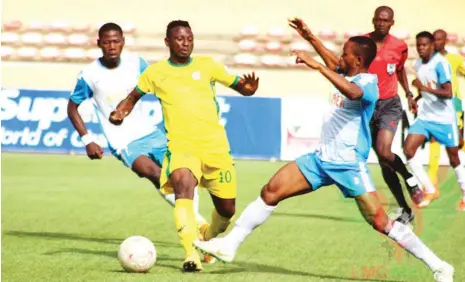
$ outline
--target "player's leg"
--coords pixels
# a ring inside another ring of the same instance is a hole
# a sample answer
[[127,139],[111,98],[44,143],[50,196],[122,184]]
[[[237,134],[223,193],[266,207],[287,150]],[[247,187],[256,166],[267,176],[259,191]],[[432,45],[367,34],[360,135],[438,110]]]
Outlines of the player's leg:
[[366,193],[355,197],[356,202],[365,220],[376,230],[381,233],[386,235],[396,242],[407,251],[422,261],[429,267],[434,274],[436,281],[452,281],[454,270],[452,266],[443,261],[424,244],[408,226],[398,221],[391,221],[386,214],[381,205],[377,197],[376,192]]
[[441,144],[438,142],[433,138],[430,139],[429,150],[429,163],[428,174],[430,178],[432,181],[433,185],[437,187],[438,181],[438,174],[440,155]]
[[399,96],[383,101],[379,101],[377,127],[376,135],[373,140],[377,140],[374,143],[374,148],[380,162],[383,174],[383,177],[397,201],[400,207],[404,208],[405,212],[412,213],[405,200],[405,199],[400,182],[397,177],[396,172],[400,174],[403,178],[407,189],[414,203],[419,203],[422,198],[422,192],[418,185],[416,178],[410,173],[400,157],[392,152],[392,143],[394,139],[398,124],[402,117],[402,107]]
[[256,228],[262,225],[269,217],[280,201],[291,197],[308,193],[324,185],[328,185],[332,183],[323,171],[319,169],[319,164],[313,153],[299,158],[294,162],[288,163],[278,171],[262,189],[260,195],[256,200],[249,204],[236,221],[232,230],[225,237],[218,239],[213,239],[207,242],[201,242],[197,241],[193,244],[202,251],[212,255],[225,262],[231,262],[234,258],[236,251],[242,243],[252,232]]
[[408,165],[419,181],[423,185],[425,192],[423,196],[423,200],[417,205],[420,207],[425,207],[433,200],[438,196],[438,191],[435,187],[431,180],[428,176],[425,170],[421,161],[414,157],[418,149],[423,143],[423,142],[431,137],[431,129],[429,123],[419,119],[417,119],[411,126],[406,140],[404,144],[404,155],[406,156]]
[[181,244],[185,251],[185,260],[183,264],[183,270],[187,272],[200,271],[202,267],[199,256],[193,247],[193,241],[198,238],[198,230],[195,218],[193,198],[195,189],[201,176],[201,164],[199,159],[191,155],[185,154],[181,152],[172,152],[168,151],[165,156],[161,173],[161,188],[163,193],[168,193],[174,190],[175,198],[174,216],[176,228]]
[[[462,191],[462,198],[459,203],[457,210],[461,211],[465,211],[465,167],[461,164],[459,156],[459,150],[460,152],[459,143],[459,135],[455,126],[456,125],[437,125],[436,123],[435,133],[439,142],[445,145],[451,167],[454,169],[459,185]],[[454,138],[447,138],[451,136]]]

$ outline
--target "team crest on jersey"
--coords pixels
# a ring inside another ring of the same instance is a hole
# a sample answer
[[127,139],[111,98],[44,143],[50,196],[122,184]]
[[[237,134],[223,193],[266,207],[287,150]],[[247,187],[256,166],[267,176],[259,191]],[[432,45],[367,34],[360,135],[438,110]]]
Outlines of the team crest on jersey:
[[192,74],[192,78],[195,80],[199,80],[201,77],[200,73],[199,72],[195,72]]
[[389,75],[391,75],[395,72],[396,66],[396,64],[387,64],[387,71]]

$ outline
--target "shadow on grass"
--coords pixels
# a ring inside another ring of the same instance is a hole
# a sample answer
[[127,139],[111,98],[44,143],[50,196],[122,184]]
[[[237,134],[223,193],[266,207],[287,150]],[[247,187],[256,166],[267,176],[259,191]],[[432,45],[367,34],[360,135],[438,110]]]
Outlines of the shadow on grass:
[[[79,234],[64,233],[50,232],[36,232],[14,231],[5,231],[3,234],[7,236],[24,237],[34,237],[48,239],[57,239],[66,240],[81,241],[102,243],[113,244],[118,244],[118,245],[122,243],[124,239],[118,238],[101,238],[91,237]],[[156,246],[165,247],[179,247],[179,244],[168,242],[161,241],[157,241],[151,240]]]
[[362,217],[358,219],[356,218],[342,217],[326,215],[309,214],[299,213],[290,213],[278,212],[274,212],[271,216],[276,216],[281,217],[279,216],[288,217],[296,217],[309,218],[320,219],[336,221],[348,222],[352,222],[363,223],[364,221]]

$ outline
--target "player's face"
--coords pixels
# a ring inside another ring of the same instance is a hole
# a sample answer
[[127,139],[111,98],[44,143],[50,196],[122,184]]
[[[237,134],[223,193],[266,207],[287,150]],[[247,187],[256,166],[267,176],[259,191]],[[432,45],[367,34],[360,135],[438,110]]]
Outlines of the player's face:
[[343,48],[343,52],[340,58],[339,59],[339,65],[340,69],[343,73],[347,73],[349,72],[356,67],[358,60],[357,55],[356,57],[354,53],[355,43],[351,42],[352,41],[348,41],[344,44]]
[[179,26],[174,28],[170,30],[169,36],[167,39],[166,43],[169,48],[171,53],[180,58],[185,58],[185,59],[189,58],[193,50],[194,44],[194,38],[191,28]]
[[429,39],[430,38],[423,37],[421,37],[416,40],[416,45],[417,51],[419,55],[422,59],[427,59],[431,57],[434,52],[434,42]]
[[381,11],[376,14],[375,15],[372,21],[372,22],[374,26],[374,32],[379,35],[385,36],[385,35],[389,34],[389,32],[394,23],[393,19],[392,14],[387,11]]
[[99,39],[98,44],[103,53],[103,57],[108,60],[112,61],[119,60],[122,51],[124,46],[124,38],[120,32],[115,30],[111,30],[104,33],[102,37]]
[[434,40],[435,50],[437,51],[444,50],[446,43],[446,36],[444,33],[438,32],[433,33],[435,41]]

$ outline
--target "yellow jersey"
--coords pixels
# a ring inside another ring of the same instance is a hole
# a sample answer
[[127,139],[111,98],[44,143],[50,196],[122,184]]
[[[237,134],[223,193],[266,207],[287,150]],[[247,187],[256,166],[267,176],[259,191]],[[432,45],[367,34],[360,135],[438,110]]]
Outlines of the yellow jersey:
[[460,94],[460,89],[458,79],[458,73],[465,77],[465,68],[464,59],[461,55],[449,53],[448,52],[445,56],[451,67],[451,79],[452,89],[455,101],[456,110],[461,112],[462,110],[462,98]]
[[238,83],[239,77],[230,73],[225,66],[209,57],[200,57],[192,57],[189,62],[183,65],[172,64],[169,59],[158,62],[149,66],[141,75],[136,88],[141,94],[154,93],[160,100],[163,113],[165,129],[167,133],[168,145],[168,150],[200,155],[211,154],[215,155],[222,154],[229,154],[230,150],[229,144],[224,126],[220,124],[219,106],[216,99],[215,83],[220,83],[228,87],[233,87]]

